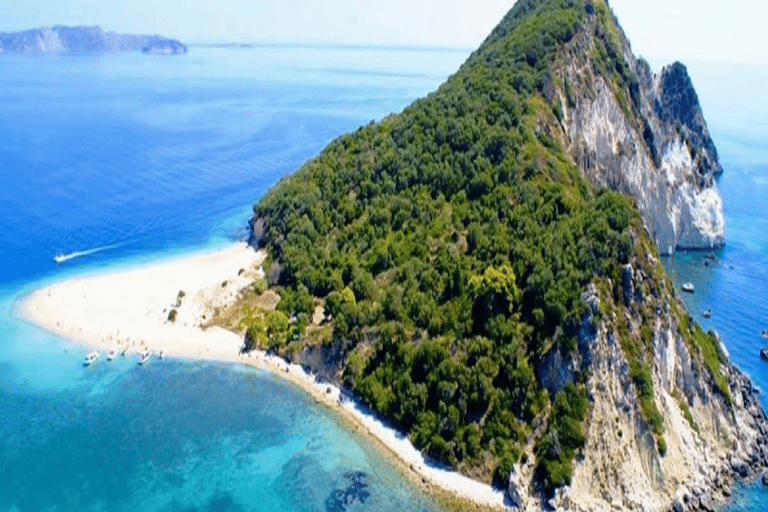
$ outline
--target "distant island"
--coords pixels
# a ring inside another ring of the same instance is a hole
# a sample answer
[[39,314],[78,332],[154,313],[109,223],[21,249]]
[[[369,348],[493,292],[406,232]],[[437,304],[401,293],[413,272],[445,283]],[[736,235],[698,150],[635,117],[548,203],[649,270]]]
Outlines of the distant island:
[[78,53],[140,51],[147,54],[170,55],[184,54],[188,52],[187,46],[176,40],[157,35],[120,34],[113,32],[106,32],[100,26],[86,27],[73,27],[58,25],[53,27],[38,28],[19,32],[0,32],[0,53],[40,54],[63,53]]

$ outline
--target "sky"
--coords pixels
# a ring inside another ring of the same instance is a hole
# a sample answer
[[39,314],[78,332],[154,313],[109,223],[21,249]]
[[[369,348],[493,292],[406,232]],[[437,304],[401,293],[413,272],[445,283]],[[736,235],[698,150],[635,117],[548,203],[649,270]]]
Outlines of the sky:
[[[158,0],[0,0],[0,32],[60,24],[79,25],[100,25],[108,30],[138,33],[158,33],[188,42],[302,42],[445,46],[471,49],[477,47],[513,4],[513,0]],[[654,61],[667,60],[768,63],[768,46],[762,43],[763,26],[768,19],[768,3],[761,0],[734,0],[728,3],[710,0],[611,0],[610,4],[631,40],[634,52]]]

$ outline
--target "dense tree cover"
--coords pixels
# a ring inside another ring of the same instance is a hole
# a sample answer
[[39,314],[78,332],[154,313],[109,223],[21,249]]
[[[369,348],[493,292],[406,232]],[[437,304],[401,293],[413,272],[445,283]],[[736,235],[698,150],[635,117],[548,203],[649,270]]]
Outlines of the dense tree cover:
[[[587,308],[580,298],[584,288],[598,276],[607,276],[631,257],[630,222],[640,217],[627,197],[591,188],[560,148],[562,105],[551,101],[553,82],[550,66],[557,49],[575,35],[588,16],[584,0],[520,0],[487,40],[441,88],[400,113],[336,139],[320,155],[270,190],[254,208],[255,217],[263,219],[272,268],[267,271],[281,295],[280,313],[307,321],[314,297],[325,298],[325,314],[332,318],[333,340],[342,355],[345,383],[369,405],[407,431],[415,444],[436,458],[475,476],[505,480],[532,432],[532,420],[549,411],[548,427],[536,444],[539,476],[549,489],[570,481],[572,457],[585,441],[580,425],[588,409],[583,385],[571,386],[550,398],[535,376],[535,364],[553,346],[575,351],[577,329]],[[262,345],[283,346],[287,340],[269,334],[288,328],[282,318],[262,319],[248,334]]]

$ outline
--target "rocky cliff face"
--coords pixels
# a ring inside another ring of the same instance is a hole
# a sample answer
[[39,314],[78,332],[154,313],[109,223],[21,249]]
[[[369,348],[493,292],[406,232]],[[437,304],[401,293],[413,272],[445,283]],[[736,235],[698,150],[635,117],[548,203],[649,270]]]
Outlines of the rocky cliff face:
[[[684,66],[678,63],[665,67],[657,76],[652,74],[646,62],[636,58],[618,24],[598,20],[599,12],[593,10],[584,28],[566,48],[566,56],[558,70],[563,86],[557,92],[564,107],[563,127],[566,134],[566,145],[584,173],[593,183],[633,195],[651,236],[663,255],[679,249],[711,249],[724,245],[724,224],[721,199],[714,180],[722,171],[715,146],[709,134],[695,90]],[[611,68],[617,54],[623,57],[629,68],[614,72]],[[623,82],[622,87],[604,77],[614,74]],[[603,44],[607,49],[607,55],[601,54]]]
[[[719,367],[729,394],[725,395],[706,366],[702,347],[693,343],[695,326],[665,283],[650,279],[649,266],[658,264],[648,252],[645,261],[634,261],[627,265],[620,285],[615,283],[624,299],[624,307],[612,307],[616,294],[609,291],[615,284],[609,281],[589,288],[583,296],[591,311],[584,317],[576,355],[544,358],[545,373],[562,376],[559,382],[551,382],[555,390],[564,386],[569,377],[582,370],[588,373],[587,389],[591,406],[586,422],[587,445],[575,460],[572,485],[559,490],[547,503],[535,487],[533,462],[517,464],[510,478],[509,494],[519,509],[533,512],[547,508],[580,511],[712,511],[731,495],[735,481],[764,470],[768,465],[768,420],[759,403],[758,391],[747,377],[730,362],[722,344],[717,349],[722,354]],[[654,355],[650,367],[653,390],[652,400],[659,412],[662,423],[657,434],[644,416],[635,379],[625,354],[627,343],[646,336]]]
[[0,33],[0,52],[31,54],[43,54],[67,52],[85,53],[90,52],[146,51],[146,53],[185,53],[188,48],[178,41],[158,36],[151,36],[106,32],[100,27],[79,27],[55,26],[50,28],[44,28],[12,33]]

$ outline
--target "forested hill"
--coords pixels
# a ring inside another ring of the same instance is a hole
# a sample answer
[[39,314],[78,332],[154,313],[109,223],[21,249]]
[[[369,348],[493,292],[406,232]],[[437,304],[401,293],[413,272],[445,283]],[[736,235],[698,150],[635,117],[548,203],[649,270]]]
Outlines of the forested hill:
[[[690,322],[667,284],[653,243],[631,196],[597,188],[583,176],[567,146],[565,122],[574,91],[558,70],[575,40],[592,44],[592,72],[610,85],[631,125],[643,128],[637,76],[622,56],[618,25],[603,0],[519,0],[478,50],[438,90],[398,113],[334,140],[321,154],[272,188],[254,207],[253,238],[269,250],[268,283],[282,296],[276,313],[256,315],[246,337],[248,345],[273,349],[343,383],[368,405],[394,422],[424,452],[470,476],[506,487],[514,464],[535,469],[532,486],[548,493],[571,481],[573,457],[585,447],[593,404],[591,370],[602,355],[590,351],[594,340],[609,331],[619,341],[633,413],[649,429],[655,458],[664,457],[666,409],[659,408],[653,346],[657,331],[671,328],[684,344],[703,385],[725,412],[732,402],[728,382],[720,367],[726,361],[715,339]],[[316,304],[323,304],[327,318],[320,326],[311,322]]]

